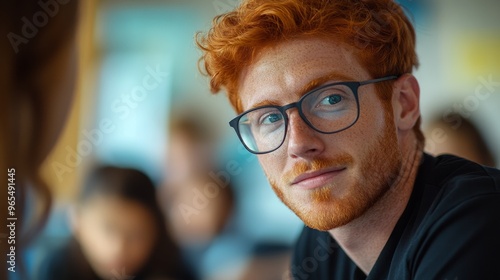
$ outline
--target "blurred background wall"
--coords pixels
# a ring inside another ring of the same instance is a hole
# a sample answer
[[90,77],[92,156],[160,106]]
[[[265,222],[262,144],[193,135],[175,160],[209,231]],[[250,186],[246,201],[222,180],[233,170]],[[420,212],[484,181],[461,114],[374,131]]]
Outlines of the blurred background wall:
[[[169,134],[168,124],[173,113],[180,110],[194,115],[207,116],[211,129],[221,136],[217,146],[217,168],[214,173],[229,172],[228,168],[238,171],[230,179],[235,191],[236,204],[235,223],[248,241],[266,241],[292,244],[302,227],[300,222],[276,197],[268,185],[255,157],[244,151],[227,123],[234,115],[224,95],[210,95],[208,88],[208,80],[198,72],[197,63],[200,53],[194,45],[194,33],[209,30],[213,17],[237,5],[238,0],[151,0],[143,1],[121,0],[82,1],[80,34],[80,72],[77,95],[70,118],[56,148],[44,164],[43,173],[56,196],[53,214],[45,230],[42,240],[56,240],[69,234],[68,225],[65,218],[67,205],[73,201],[83,174],[89,166],[96,162],[132,166],[144,171],[159,185],[169,174],[165,167],[168,152]],[[417,49],[421,66],[415,73],[421,85],[421,105],[424,124],[433,115],[444,116],[450,112],[460,112],[464,117],[476,120],[499,163],[500,161],[500,122],[496,121],[500,116],[500,18],[498,14],[500,2],[485,0],[474,1],[458,0],[431,1],[427,0],[401,0],[413,20],[417,33]],[[39,261],[40,240],[26,259],[33,265]]]

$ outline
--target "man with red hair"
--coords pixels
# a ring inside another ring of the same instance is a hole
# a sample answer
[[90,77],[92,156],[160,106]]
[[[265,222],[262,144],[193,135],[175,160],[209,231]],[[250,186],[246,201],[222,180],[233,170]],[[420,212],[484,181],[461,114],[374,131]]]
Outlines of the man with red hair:
[[415,31],[400,6],[391,0],[246,0],[235,10],[217,17],[208,34],[199,34],[197,42],[203,53],[204,70],[211,79],[211,88],[214,93],[224,88],[238,115],[230,124],[247,150],[257,155],[270,184],[278,196],[306,225],[297,243],[290,271],[292,278],[300,279],[500,279],[500,270],[496,268],[500,246],[500,172],[454,156],[431,157],[423,152],[424,138],[420,130],[419,85],[411,70],[419,65],[415,49]]

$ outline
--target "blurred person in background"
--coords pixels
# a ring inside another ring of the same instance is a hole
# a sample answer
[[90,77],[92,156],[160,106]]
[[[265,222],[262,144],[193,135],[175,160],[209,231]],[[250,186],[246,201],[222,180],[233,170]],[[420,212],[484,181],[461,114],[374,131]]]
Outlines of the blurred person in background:
[[[203,193],[207,184],[213,181],[208,174],[217,171],[216,156],[216,136],[206,118],[202,121],[180,114],[174,114],[170,123],[170,132],[166,175],[162,191],[167,202],[165,205],[170,206],[172,211],[167,211],[175,234],[180,239],[189,243],[207,243],[220,233],[231,216],[234,199],[231,187],[218,186],[218,194],[214,199],[213,203],[207,203],[206,208],[197,215],[179,213],[179,204],[191,205],[193,194],[198,192]],[[190,223],[186,222],[184,218],[189,216]]]
[[420,128],[420,86],[412,72],[418,65],[414,27],[400,5],[393,0],[308,0],[245,0],[234,10],[216,17],[210,30],[205,34],[198,34],[197,42],[203,53],[202,62],[214,93],[224,89],[237,114],[230,122],[237,136],[248,151],[256,155],[275,193],[306,225],[297,241],[288,277],[296,279],[500,279],[497,261],[500,244],[500,171],[451,155],[433,157],[423,151],[425,139]]
[[[2,182],[7,182],[7,169],[15,169],[15,178],[16,216],[18,220],[16,227],[16,272],[22,271],[21,255],[23,250],[43,226],[49,212],[52,198],[49,188],[39,176],[39,168],[55,144],[65,122],[73,98],[76,75],[76,51],[75,36],[78,18],[79,1],[75,0],[60,4],[58,0],[50,3],[39,1],[0,1],[0,33],[3,38],[0,43],[0,155],[0,166]],[[7,279],[6,257],[7,249],[13,244],[7,244],[5,237],[7,228],[2,226],[0,243],[1,263],[0,279]],[[0,220],[6,221],[7,198],[0,201]],[[28,195],[33,196],[33,201],[26,204]],[[22,221],[33,221],[25,224],[25,228],[21,229]],[[37,22],[34,21],[34,15],[38,15]]]
[[[167,153],[166,177],[165,180],[173,187],[181,183],[191,179],[195,175],[204,175],[213,169],[216,164],[216,146],[218,138],[216,130],[214,131],[209,118],[203,115],[199,110],[192,108],[183,108],[182,111],[179,109],[171,114],[168,131],[169,135]],[[192,113],[196,110],[196,114]],[[199,118],[198,114],[202,115]]]
[[67,244],[51,253],[41,267],[37,279],[57,280],[126,279],[165,279],[191,279],[190,275],[183,264],[178,248],[166,230],[164,218],[157,200],[156,191],[152,181],[140,171],[133,169],[107,166],[97,168],[87,177],[72,218],[72,225],[73,235]]
[[429,123],[424,130],[424,134],[426,137],[426,151],[434,155],[447,154],[451,154],[459,156],[486,166],[496,167],[495,158],[481,132],[479,128],[474,123],[472,119],[468,119],[457,113],[452,113],[431,119]]
[[223,268],[224,264],[212,259],[207,259],[210,250],[217,246],[217,242],[231,231],[230,221],[234,211],[235,203],[234,193],[229,182],[214,181],[210,174],[218,171],[216,160],[216,149],[217,137],[211,125],[208,117],[198,119],[201,113],[197,110],[196,119],[191,115],[192,109],[184,108],[183,112],[173,113],[169,125],[169,138],[166,170],[161,192],[162,203],[167,219],[167,224],[170,228],[176,241],[180,244],[184,257],[198,277],[203,279],[207,277],[207,262],[213,262],[210,266],[218,266]]

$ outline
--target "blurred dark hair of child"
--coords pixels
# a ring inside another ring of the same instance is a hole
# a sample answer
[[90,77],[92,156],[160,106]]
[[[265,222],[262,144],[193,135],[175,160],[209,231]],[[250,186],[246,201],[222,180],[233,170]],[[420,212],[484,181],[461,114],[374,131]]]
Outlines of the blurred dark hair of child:
[[59,250],[52,253],[40,270],[41,275],[40,279],[49,279],[53,280],[66,279],[76,280],[81,279],[132,279],[136,280],[145,279],[191,279],[182,264],[180,255],[177,247],[167,232],[162,213],[157,201],[155,188],[151,180],[143,173],[134,169],[107,166],[95,169],[87,179],[72,217],[73,236],[65,246]]
[[432,119],[424,131],[426,138],[426,151],[433,155],[446,154],[451,154],[465,158],[478,163],[482,165],[496,167],[495,159],[484,138],[480,131],[472,121],[457,113],[446,114],[441,117]]

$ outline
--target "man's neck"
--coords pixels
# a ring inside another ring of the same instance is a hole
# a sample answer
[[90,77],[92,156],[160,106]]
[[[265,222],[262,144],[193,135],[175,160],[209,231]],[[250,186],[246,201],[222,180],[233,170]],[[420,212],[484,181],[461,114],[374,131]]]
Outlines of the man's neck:
[[360,217],[344,226],[333,229],[329,231],[331,235],[348,255],[364,273],[368,275],[393,231],[395,226],[405,209],[407,205],[412,192],[418,169],[423,153],[420,146],[416,145],[407,149],[403,159],[402,169],[399,178],[386,194],[365,213]]

